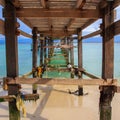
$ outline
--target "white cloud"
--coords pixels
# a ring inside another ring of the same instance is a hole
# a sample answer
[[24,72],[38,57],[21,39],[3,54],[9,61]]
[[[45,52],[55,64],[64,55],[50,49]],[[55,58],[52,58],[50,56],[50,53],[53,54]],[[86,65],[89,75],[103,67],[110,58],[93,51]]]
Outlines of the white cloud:
[[86,28],[84,29],[82,34],[85,35],[91,33],[100,29],[99,27],[102,21],[101,20],[100,18],[99,20],[98,20]]
[[120,20],[120,5],[115,9],[116,11],[116,17],[115,21],[116,21]]

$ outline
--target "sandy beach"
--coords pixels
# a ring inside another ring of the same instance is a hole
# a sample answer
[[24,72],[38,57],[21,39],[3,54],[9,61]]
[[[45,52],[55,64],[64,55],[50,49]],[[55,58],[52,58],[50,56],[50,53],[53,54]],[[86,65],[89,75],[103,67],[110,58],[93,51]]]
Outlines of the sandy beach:
[[[77,89],[77,86],[67,86],[57,85],[55,86],[38,86],[38,91],[40,95],[40,99],[35,102],[33,101],[28,102],[30,101],[25,102],[25,105],[27,113],[27,117],[25,119],[22,114],[21,112],[21,120],[99,120],[99,106],[98,108],[99,102],[99,91],[98,86],[84,86],[84,93],[88,93],[88,95],[81,96],[77,96],[72,94],[67,93],[69,88],[72,92],[73,91]],[[120,94],[118,93],[116,93],[113,99],[112,104],[112,120],[119,120],[120,116],[119,117],[120,105]],[[9,118],[8,103],[6,102],[4,103],[0,103],[0,120],[9,120]],[[31,93],[32,89],[31,85],[22,85],[22,92],[25,93]],[[0,88],[0,95],[7,94],[7,93],[2,91],[2,88]]]

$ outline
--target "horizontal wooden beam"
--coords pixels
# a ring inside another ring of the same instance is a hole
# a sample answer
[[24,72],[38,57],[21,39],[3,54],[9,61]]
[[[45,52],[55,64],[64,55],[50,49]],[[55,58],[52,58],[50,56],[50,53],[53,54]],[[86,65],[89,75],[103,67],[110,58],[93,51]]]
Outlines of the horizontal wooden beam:
[[[64,31],[63,29],[63,31],[59,30],[54,31],[56,30],[51,31],[53,32],[49,31],[38,31],[38,33],[43,34],[46,36],[58,37],[65,36],[66,34]],[[77,32],[75,31],[67,31],[67,35],[69,36],[69,35],[74,34]]]
[[0,0],[0,5],[5,6],[5,0]]
[[113,4],[114,8],[119,6],[120,4],[120,0],[114,0],[114,6]]
[[[0,19],[0,34],[5,35],[4,25],[4,21]],[[32,35],[29,34],[21,30],[20,29],[20,34],[26,37],[31,38],[32,38]]]
[[29,27],[32,29],[33,27],[29,20],[28,20],[25,18],[18,18]]
[[114,33],[115,35],[119,35],[120,33],[120,20],[114,23],[113,24],[112,26],[114,27]]
[[[60,17],[75,18],[88,18],[95,19],[100,18],[103,16],[99,13],[101,12],[97,9],[95,10],[86,10],[88,9],[80,11],[79,9],[50,9],[46,10],[48,9],[34,8],[20,8],[22,9],[17,9],[16,13],[16,17],[41,17],[43,18],[48,17],[46,18],[50,17],[48,18],[53,17]],[[9,15],[8,16],[9,18]]]
[[97,30],[99,31],[96,31],[87,35],[83,36],[82,39],[86,39],[92,37],[93,37],[100,34],[101,32],[101,30]]
[[100,78],[92,74],[85,71],[82,71],[83,74],[93,79],[100,79]]
[[23,36],[30,38],[32,38],[32,35],[29,34],[21,30],[20,29],[20,34]]
[[61,79],[47,78],[14,78],[16,79],[8,78],[4,78],[4,79],[7,83],[8,84],[38,84],[53,85],[97,85],[110,86],[117,85],[117,80],[109,79],[106,80],[102,79],[67,79],[69,78],[65,79]]
[[76,8],[78,8],[83,9],[81,8],[85,5],[86,1],[87,0],[77,0]]
[[[28,100],[35,100],[35,102],[38,98],[39,100],[39,94],[25,94],[22,96],[23,100],[27,101]],[[16,99],[16,96],[12,95],[8,95],[10,96],[0,96],[0,102],[7,102],[10,101],[8,102],[12,101]]]

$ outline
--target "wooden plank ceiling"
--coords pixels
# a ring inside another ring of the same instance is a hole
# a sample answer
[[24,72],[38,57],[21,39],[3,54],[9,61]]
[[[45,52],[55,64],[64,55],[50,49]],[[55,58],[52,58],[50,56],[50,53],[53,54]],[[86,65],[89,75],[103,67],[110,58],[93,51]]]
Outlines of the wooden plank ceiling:
[[36,27],[38,28],[38,31],[46,36],[59,37],[74,34],[72,33],[76,33],[78,27],[79,28],[83,29],[101,17],[99,6],[103,0],[12,0],[14,1],[13,3],[16,7],[17,8],[16,15],[19,18],[26,24],[31,28]]

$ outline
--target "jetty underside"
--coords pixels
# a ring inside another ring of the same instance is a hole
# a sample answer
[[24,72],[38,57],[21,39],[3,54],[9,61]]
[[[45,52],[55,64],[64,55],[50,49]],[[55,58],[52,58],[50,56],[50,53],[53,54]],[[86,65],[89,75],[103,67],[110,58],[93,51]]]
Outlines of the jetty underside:
[[[120,20],[114,21],[116,13],[115,8],[120,5],[120,0],[0,0],[0,3],[3,7],[3,14],[4,20],[0,20],[0,34],[5,35],[6,45],[6,66],[7,74],[3,80],[3,84],[4,88],[8,90],[8,96],[1,96],[0,100],[9,102],[9,120],[20,120],[20,112],[16,106],[16,100],[11,100],[11,96],[13,97],[20,95],[20,84],[32,84],[33,88],[32,93],[33,94],[24,96],[28,100],[38,99],[39,97],[37,91],[37,84],[44,85],[74,85],[78,86],[77,95],[80,96],[84,95],[83,90],[84,92],[83,85],[98,85],[100,89],[99,107],[100,115],[100,120],[111,120],[112,109],[111,106],[112,99],[115,93],[120,91],[119,87],[116,80],[113,75],[114,67],[114,36],[120,34]],[[102,73],[101,77],[96,76],[89,73],[83,68],[82,41],[88,38],[92,37],[97,35],[101,35],[103,44],[102,45]],[[33,68],[30,73],[19,77],[18,60],[18,45],[17,38],[20,34],[27,37],[32,38],[33,42],[32,51],[32,66]],[[82,35],[82,31],[86,28],[93,23],[99,19],[102,19],[102,22],[99,28],[94,32],[84,36]],[[19,29],[20,25],[17,21],[17,17],[18,18],[29,27],[32,29],[32,35],[29,34]],[[77,39],[78,57],[78,64],[76,67],[74,64],[74,45],[73,43],[74,39]],[[40,56],[39,67],[37,64],[38,48],[40,52]],[[83,79],[83,75],[87,76],[92,79]],[[32,75],[32,79],[27,76]],[[72,65],[68,68],[68,64]],[[68,92],[71,93],[71,91]]]

